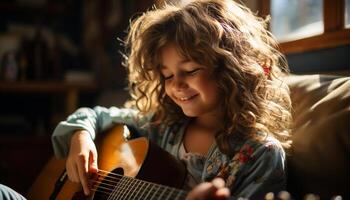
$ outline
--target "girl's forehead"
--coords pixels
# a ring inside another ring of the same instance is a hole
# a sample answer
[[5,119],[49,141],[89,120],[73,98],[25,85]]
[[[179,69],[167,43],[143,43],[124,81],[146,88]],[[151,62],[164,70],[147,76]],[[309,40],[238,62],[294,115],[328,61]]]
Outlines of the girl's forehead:
[[177,56],[184,57],[183,53],[182,53],[183,51],[180,46],[172,42],[170,42],[166,44],[161,48],[160,49],[160,53],[162,54],[171,52],[177,54]]
[[161,64],[164,65],[168,62],[170,62],[176,60],[188,60],[190,59],[186,58],[179,47],[177,45],[173,44],[168,44],[161,48],[159,52],[160,54],[160,56],[159,56]]
[[175,65],[179,66],[184,65],[190,63],[196,63],[205,66],[210,65],[208,64],[202,60],[200,60],[196,59],[194,55],[189,55],[197,50],[184,49],[179,45],[175,43],[170,42],[163,46],[163,47],[159,49],[158,54],[158,65],[160,69],[163,69],[168,67],[168,65]]

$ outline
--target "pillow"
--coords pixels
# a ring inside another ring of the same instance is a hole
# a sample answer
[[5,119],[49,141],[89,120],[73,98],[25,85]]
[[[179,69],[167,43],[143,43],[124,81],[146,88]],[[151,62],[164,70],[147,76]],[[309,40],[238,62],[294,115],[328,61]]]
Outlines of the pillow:
[[290,87],[293,107],[293,115],[294,119],[292,133],[293,144],[287,157],[288,167],[288,189],[296,199],[301,199],[308,193],[312,193],[318,195],[323,199],[329,199],[336,195],[340,195],[345,199],[350,199],[350,191],[349,187],[350,175],[350,77],[344,77],[325,75],[290,75],[284,79]]

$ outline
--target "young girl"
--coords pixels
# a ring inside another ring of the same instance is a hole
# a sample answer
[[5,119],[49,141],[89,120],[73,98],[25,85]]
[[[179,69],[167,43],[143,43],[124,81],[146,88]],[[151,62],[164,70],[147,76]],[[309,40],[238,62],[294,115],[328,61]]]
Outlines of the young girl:
[[[126,48],[126,64],[129,74],[128,81],[132,99],[126,108],[108,108],[100,107],[79,109],[56,127],[52,139],[55,154],[59,157],[67,157],[66,169],[71,180],[82,184],[85,194],[89,193],[87,181],[87,173],[97,171],[97,153],[93,140],[96,134],[110,127],[115,123],[124,123],[134,128],[141,135],[147,136],[173,155],[185,163],[188,173],[184,189],[193,189],[188,198],[200,199],[210,194],[228,196],[227,190],[220,190],[223,179],[233,198],[243,197],[253,199],[263,199],[266,193],[272,192],[276,193],[285,189],[286,181],[285,152],[283,148],[288,146],[289,127],[291,119],[291,106],[288,89],[282,81],[278,78],[287,67],[284,58],[276,49],[276,42],[265,28],[266,23],[246,8],[231,0],[195,0],[186,4],[170,5],[149,11],[132,21],[129,33],[125,42]],[[211,183],[203,183],[218,180]]]

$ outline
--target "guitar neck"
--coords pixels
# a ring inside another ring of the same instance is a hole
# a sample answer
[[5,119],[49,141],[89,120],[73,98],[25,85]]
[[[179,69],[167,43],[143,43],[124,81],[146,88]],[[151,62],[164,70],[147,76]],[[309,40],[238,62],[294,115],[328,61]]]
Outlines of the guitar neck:
[[185,199],[187,195],[186,191],[175,188],[153,183],[138,179],[130,177],[124,176],[120,177],[117,184],[115,184],[115,179],[109,177],[105,177],[103,182],[96,189],[95,196],[103,196],[102,200],[108,197],[107,199],[148,199],[152,200],[156,199],[167,200],[179,200]]

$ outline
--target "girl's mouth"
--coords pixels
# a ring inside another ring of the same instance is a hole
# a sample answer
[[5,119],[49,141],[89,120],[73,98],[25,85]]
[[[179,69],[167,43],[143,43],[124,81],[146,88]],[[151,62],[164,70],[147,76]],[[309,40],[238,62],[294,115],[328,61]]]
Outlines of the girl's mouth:
[[178,100],[182,102],[184,102],[189,101],[193,99],[197,96],[199,95],[197,94],[193,94],[195,95],[181,97],[177,97]]

